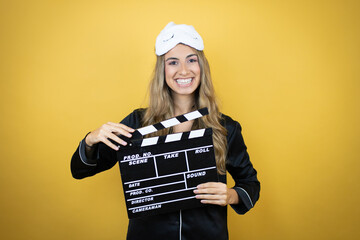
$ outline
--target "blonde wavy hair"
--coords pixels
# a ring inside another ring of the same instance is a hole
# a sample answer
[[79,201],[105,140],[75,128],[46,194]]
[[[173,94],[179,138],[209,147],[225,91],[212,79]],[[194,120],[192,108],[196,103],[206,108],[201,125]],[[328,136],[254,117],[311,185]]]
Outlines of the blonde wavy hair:
[[[227,143],[226,139],[227,131],[221,124],[221,115],[219,111],[211,78],[209,63],[208,62],[203,51],[194,50],[197,52],[201,72],[200,77],[200,84],[195,94],[194,110],[207,107],[209,111],[209,115],[205,116],[194,121],[192,129],[207,128],[213,128],[213,142],[215,151],[215,155],[218,172],[220,174],[226,174],[226,169],[225,165],[226,159],[226,155]],[[170,88],[167,85],[165,79],[165,66],[164,55],[160,56],[157,56],[157,59],[154,71],[149,87],[149,106],[146,110],[143,119],[142,125],[145,126],[157,123],[172,117],[174,117],[174,106]],[[164,129],[153,134],[149,135],[150,136],[164,135],[172,132],[172,128],[168,129]]]

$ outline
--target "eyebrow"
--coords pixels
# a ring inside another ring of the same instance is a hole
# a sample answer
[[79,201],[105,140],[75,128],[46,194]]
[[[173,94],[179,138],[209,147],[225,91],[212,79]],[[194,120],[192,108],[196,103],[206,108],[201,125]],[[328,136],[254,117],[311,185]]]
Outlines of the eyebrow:
[[171,58],[166,59],[165,62],[171,60],[178,60],[178,58],[173,57],[169,57]]
[[[166,58],[165,62],[171,60],[178,60],[180,59],[173,57],[171,57],[167,59]],[[187,56],[186,59],[194,56],[198,57],[197,54],[191,54]]]

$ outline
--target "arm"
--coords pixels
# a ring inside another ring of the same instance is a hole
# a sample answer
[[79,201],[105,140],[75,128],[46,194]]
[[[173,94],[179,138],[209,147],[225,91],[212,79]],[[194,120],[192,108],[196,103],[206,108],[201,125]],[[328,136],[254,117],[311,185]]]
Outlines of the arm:
[[238,204],[231,204],[232,208],[239,214],[243,214],[250,210],[254,206],[256,202],[259,198],[260,187],[260,183],[257,178],[257,173],[250,161],[249,156],[247,152],[247,148],[244,142],[241,132],[241,127],[239,123],[229,119],[232,122],[227,126],[228,132],[228,154],[226,166],[228,171],[231,175],[235,181],[235,185],[233,188],[236,192],[238,196],[239,200]]
[[78,147],[72,157],[71,162],[71,170],[72,176],[76,179],[80,179],[91,176],[111,168],[116,164],[116,151],[105,145],[106,144],[100,143],[96,144],[93,151],[93,156],[89,159],[86,153],[85,137],[80,143]]
[[131,128],[138,128],[141,124],[141,110],[135,110],[135,111],[122,120],[120,124],[114,123],[108,123],[103,125],[99,128],[86,135],[84,139],[80,143],[71,160],[71,171],[73,178],[80,179],[93,175],[111,168],[116,164],[116,152],[119,148],[107,139],[111,139],[120,145],[126,145],[126,142],[117,137],[117,135],[123,135],[128,136],[134,130]]
[[205,204],[214,204],[224,206],[230,204],[235,211],[240,214],[244,214],[251,209],[259,197],[260,184],[257,179],[256,175],[256,171],[253,167],[249,159],[241,133],[241,129],[240,124],[234,121],[230,117],[225,119],[229,122],[226,126],[228,133],[227,142],[228,140],[228,150],[226,166],[229,173],[231,174],[235,181],[235,185],[232,189],[227,188],[226,184],[221,182],[210,182],[198,185],[196,190],[194,190],[197,199],[201,199],[201,202]]

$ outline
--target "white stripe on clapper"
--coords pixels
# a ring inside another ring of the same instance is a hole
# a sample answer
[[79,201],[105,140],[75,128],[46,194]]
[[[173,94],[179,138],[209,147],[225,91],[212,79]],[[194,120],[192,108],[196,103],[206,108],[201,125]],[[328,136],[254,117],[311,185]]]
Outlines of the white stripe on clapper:
[[199,130],[194,130],[190,132],[189,139],[194,138],[200,137],[204,136],[205,129],[197,129]]
[[194,111],[186,114],[184,114],[185,119],[186,117],[188,121],[198,118],[204,116],[198,111]]
[[168,128],[176,125],[180,123],[180,121],[179,120],[175,118],[170,118],[172,119],[165,120],[160,123],[166,128]]
[[159,138],[158,136],[156,137],[147,138],[143,139],[141,146],[141,147],[150,146],[148,145],[153,145],[157,144]]
[[150,126],[142,127],[144,128],[137,129],[141,134],[142,136],[146,135],[150,133],[156,132],[158,130],[152,125],[148,125]]
[[176,133],[174,134],[170,134],[166,136],[165,143],[170,142],[178,141],[181,140],[182,134],[183,133]]

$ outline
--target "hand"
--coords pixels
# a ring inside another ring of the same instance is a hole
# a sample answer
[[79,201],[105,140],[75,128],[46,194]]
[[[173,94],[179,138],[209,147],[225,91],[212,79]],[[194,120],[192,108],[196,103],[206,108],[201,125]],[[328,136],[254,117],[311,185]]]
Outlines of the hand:
[[127,137],[130,138],[132,137],[131,133],[135,131],[135,130],[123,124],[119,123],[108,122],[108,123],[102,125],[102,126],[88,134],[86,138],[85,137],[85,141],[88,146],[92,146],[97,143],[102,142],[111,148],[115,150],[119,150],[119,146],[117,146],[110,141],[108,140],[110,139],[114,141],[120,145],[126,146],[127,144],[128,143],[121,139],[116,135],[122,135]]
[[197,199],[201,199],[201,203],[208,204],[213,204],[223,206],[225,206],[229,204],[237,204],[239,201],[238,195],[234,189],[231,189],[227,188],[226,184],[219,182],[209,182],[207,183],[201,184],[196,187],[198,188],[194,190]]

